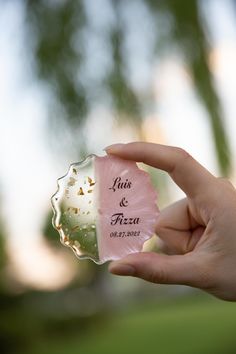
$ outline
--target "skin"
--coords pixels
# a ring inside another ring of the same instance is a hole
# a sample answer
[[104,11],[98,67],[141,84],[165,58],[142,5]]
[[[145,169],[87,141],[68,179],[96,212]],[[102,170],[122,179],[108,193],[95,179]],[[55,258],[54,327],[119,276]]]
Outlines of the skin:
[[236,301],[236,190],[228,180],[215,177],[185,151],[179,148],[150,143],[136,142],[127,144],[116,144],[108,147],[104,150],[109,154],[113,154],[122,158],[144,163],[167,172],[178,186],[185,192],[186,197],[161,211],[156,227],[156,233],[162,240],[166,253],[162,254],[150,252],[143,252],[131,254],[121,260],[109,263],[109,272],[117,275],[130,276],[141,278],[150,282],[162,284],[182,284],[202,289],[221,299],[232,301]]

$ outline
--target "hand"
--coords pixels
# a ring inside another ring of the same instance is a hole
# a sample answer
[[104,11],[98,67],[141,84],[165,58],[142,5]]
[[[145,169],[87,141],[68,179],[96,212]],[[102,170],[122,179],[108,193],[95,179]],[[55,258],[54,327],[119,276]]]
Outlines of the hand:
[[111,273],[119,275],[128,275],[138,277],[154,283],[173,284],[182,284],[202,289],[224,300],[236,301],[236,190],[229,181],[214,177],[185,151],[179,148],[155,144],[138,142],[134,143],[113,145],[105,149],[108,154],[113,154],[125,159],[133,160],[137,162],[143,162],[149,165],[166,171],[180,188],[185,192],[186,198],[175,203],[161,212],[156,225],[156,232],[166,246],[170,254],[161,254],[150,252],[142,252],[129,255],[121,260],[110,263],[109,268]]

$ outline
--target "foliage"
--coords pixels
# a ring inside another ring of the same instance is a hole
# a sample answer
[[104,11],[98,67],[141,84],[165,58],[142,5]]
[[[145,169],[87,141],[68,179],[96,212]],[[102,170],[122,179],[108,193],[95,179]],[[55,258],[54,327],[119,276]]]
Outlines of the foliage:
[[51,88],[57,99],[57,103],[63,105],[65,112],[65,116],[69,124],[80,123],[86,115],[87,111],[87,104],[86,93],[82,85],[78,82],[76,73],[79,69],[83,56],[83,47],[71,45],[75,34],[80,32],[85,24],[86,20],[81,1],[70,0],[63,2],[51,2],[42,1],[27,1],[27,6],[29,14],[28,19],[32,26],[34,31],[36,44],[34,48],[37,61],[38,76],[50,83]]
[[[201,15],[199,7],[199,1],[195,0],[190,1],[178,0],[169,0],[162,2],[163,8],[172,16],[172,28],[171,32],[172,38],[172,42],[176,42],[185,58],[187,64],[190,70],[195,86],[196,91],[199,97],[206,109],[208,113],[217,155],[220,167],[222,173],[229,174],[230,170],[230,150],[222,118],[222,112],[218,96],[215,90],[212,76],[209,68],[208,59],[208,55],[210,50],[210,46],[207,39],[204,27],[204,22]],[[150,1],[155,11],[159,11],[160,6],[159,6],[157,1]]]
[[[184,296],[178,299],[159,300],[159,301],[131,307],[124,310],[111,313],[104,311],[91,316],[81,317],[75,314],[52,316],[49,305],[45,307],[46,303],[38,302],[39,298],[36,294],[29,294],[25,296],[20,296],[13,301],[8,299],[8,303],[1,298],[1,302],[8,311],[8,317],[5,316],[6,312],[2,312],[1,328],[1,353],[13,354],[17,353],[32,354],[42,353],[47,354],[75,353],[106,354],[111,352],[115,354],[126,353],[142,353],[146,350],[167,354],[169,353],[180,354],[197,353],[208,354],[235,353],[235,339],[234,330],[236,323],[236,308],[234,304],[225,302],[204,296]],[[29,304],[25,308],[19,304]],[[58,303],[63,307],[63,302]]]
[[[67,121],[69,125],[80,125],[85,120],[90,107],[93,103],[93,96],[85,86],[81,78],[83,73],[84,57],[85,46],[90,40],[88,28],[89,21],[85,8],[85,2],[81,0],[73,0],[54,2],[41,0],[36,2],[27,0],[28,17],[34,38],[34,51],[39,77],[49,83],[58,105],[64,110],[63,116]],[[170,52],[172,46],[177,47],[184,57],[193,79],[198,96],[207,110],[214,140],[221,173],[230,174],[230,150],[224,126],[221,107],[213,82],[208,63],[208,56],[210,48],[203,20],[201,16],[199,1],[171,0],[161,1],[143,0],[142,4],[149,8],[151,16],[157,21],[155,31],[162,33],[163,29],[159,30],[157,18],[161,16],[166,22],[170,22],[170,37],[165,46]],[[127,6],[125,1],[109,1],[115,19],[105,40],[109,42],[112,60],[111,70],[107,67],[107,77],[99,83],[90,81],[90,88],[98,85],[98,91],[107,92],[111,95],[114,110],[117,114],[118,119],[126,118],[138,125],[143,115],[142,109],[145,104],[137,92],[130,84],[128,75],[125,74],[126,56],[124,52],[124,43],[126,35],[122,21],[120,9]]]

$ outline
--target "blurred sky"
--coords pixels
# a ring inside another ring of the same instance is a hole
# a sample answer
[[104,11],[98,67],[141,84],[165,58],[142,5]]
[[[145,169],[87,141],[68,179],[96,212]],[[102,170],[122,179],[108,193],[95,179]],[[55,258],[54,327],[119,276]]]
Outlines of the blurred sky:
[[[69,163],[73,162],[73,157],[57,156],[51,147],[46,133],[48,112],[47,105],[50,98],[46,86],[34,79],[34,59],[26,48],[25,41],[29,39],[26,32],[25,21],[25,11],[23,2],[17,1],[1,2],[0,21],[0,190],[2,212],[7,229],[8,245],[14,271],[25,281],[39,287],[56,287],[70,280],[74,273],[73,267],[69,268],[68,262],[62,260],[60,256],[47,249],[42,239],[41,228],[50,206],[50,198],[56,189],[56,179],[67,171]],[[130,66],[131,76],[141,90],[150,84],[158,101],[152,113],[148,114],[142,128],[146,140],[159,142],[182,147],[189,151],[193,156],[214,173],[218,174],[217,165],[211,133],[206,113],[199,102],[194,92],[193,83],[180,57],[172,54],[161,59],[157,58],[154,68],[147,67],[147,55],[144,50],[143,57]],[[236,155],[236,92],[236,23],[235,10],[230,0],[209,0],[201,2],[203,17],[209,30],[212,48],[209,58],[211,68],[223,108],[234,159]],[[103,147],[114,142],[127,142],[137,138],[136,132],[127,125],[116,127],[109,118],[112,113],[101,105],[91,112],[83,132],[86,136],[90,153],[102,154]],[[135,46],[140,46],[145,39],[140,37],[140,42],[127,38],[133,45],[127,47],[130,51],[130,56],[135,56]],[[170,183],[171,201],[183,195],[174,185]],[[92,6],[92,1],[87,1],[88,10],[94,20],[93,13],[101,6]],[[110,16],[108,6],[103,15]],[[131,1],[128,6],[134,6],[136,1]],[[231,179],[234,181],[235,169]],[[72,274],[68,276],[68,268]]]

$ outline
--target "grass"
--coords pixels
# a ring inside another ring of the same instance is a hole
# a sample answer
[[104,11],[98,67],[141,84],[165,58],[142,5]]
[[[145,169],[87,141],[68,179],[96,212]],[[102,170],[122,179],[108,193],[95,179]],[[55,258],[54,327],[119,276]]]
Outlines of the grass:
[[89,330],[70,337],[55,339],[55,338],[42,343],[32,350],[32,354],[118,354],[130,353],[141,354],[149,353],[170,354],[232,354],[236,352],[236,304],[220,301],[208,296],[197,297],[186,297],[176,300],[161,301],[155,304],[146,304],[139,307],[135,306],[119,313],[114,314],[109,320],[104,319],[104,323],[96,325]]

